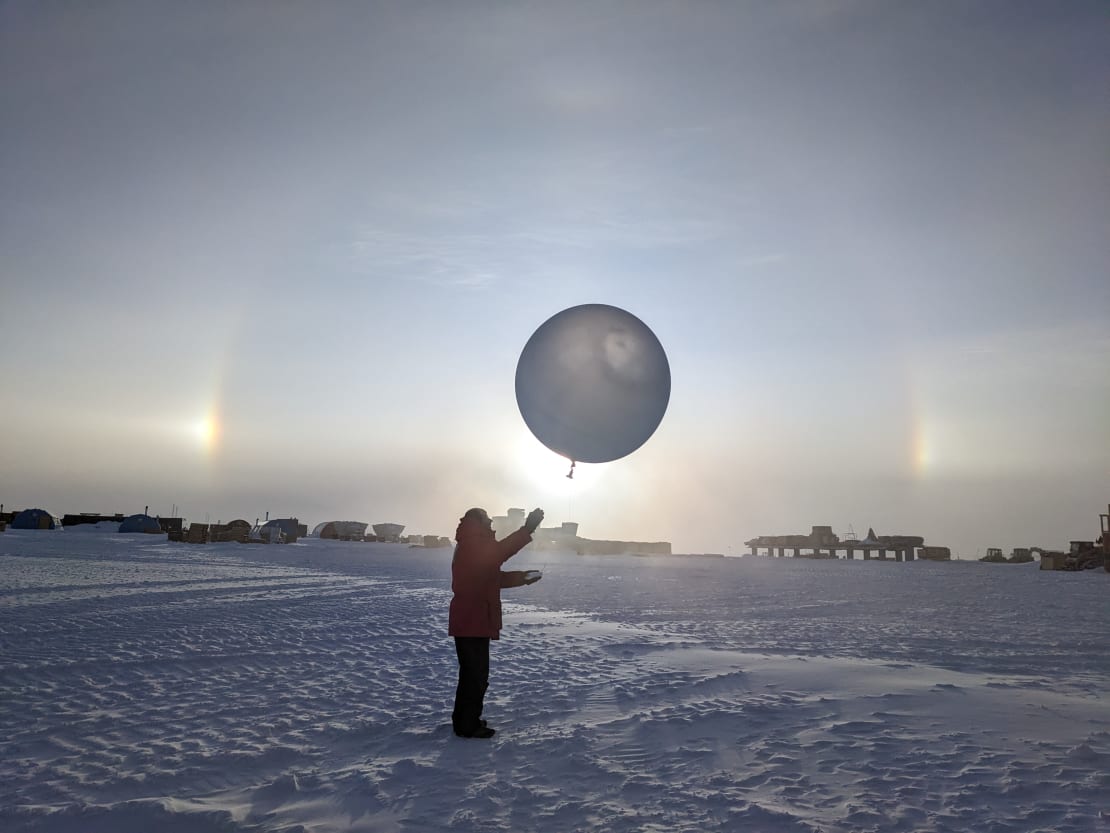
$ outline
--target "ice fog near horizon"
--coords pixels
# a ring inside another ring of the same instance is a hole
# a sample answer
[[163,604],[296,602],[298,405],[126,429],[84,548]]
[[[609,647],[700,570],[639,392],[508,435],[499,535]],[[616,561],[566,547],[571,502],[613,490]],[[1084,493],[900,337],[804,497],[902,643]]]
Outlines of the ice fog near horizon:
[[505,630],[495,648],[486,715],[499,732],[491,742],[455,738],[449,725],[456,664],[446,629],[450,551],[305,539],[289,546],[183,545],[155,536],[76,530],[59,533],[8,530],[0,536],[0,823],[7,833],[140,833],[144,831],[446,831],[450,830],[765,831],[780,833],[1027,831],[1090,833],[1110,825],[1110,670],[1104,642],[1110,623],[1107,573],[1041,572],[1033,565],[581,556],[524,550],[510,565],[544,570],[542,582],[506,592]]

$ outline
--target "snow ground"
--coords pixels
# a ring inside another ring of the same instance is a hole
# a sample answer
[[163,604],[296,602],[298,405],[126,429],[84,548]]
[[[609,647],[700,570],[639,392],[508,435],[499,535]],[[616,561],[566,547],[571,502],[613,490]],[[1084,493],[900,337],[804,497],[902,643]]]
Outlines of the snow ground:
[[450,551],[311,540],[289,546],[173,545],[161,537],[69,531],[56,534],[8,530],[0,536],[0,830],[120,832],[482,830],[547,831],[1110,831],[1110,574],[1043,573],[1031,566],[744,559],[591,557],[523,551],[509,566],[545,569],[543,582],[506,592],[506,630],[494,647],[486,716],[500,731],[492,741],[458,740],[449,727],[456,663],[446,630]]

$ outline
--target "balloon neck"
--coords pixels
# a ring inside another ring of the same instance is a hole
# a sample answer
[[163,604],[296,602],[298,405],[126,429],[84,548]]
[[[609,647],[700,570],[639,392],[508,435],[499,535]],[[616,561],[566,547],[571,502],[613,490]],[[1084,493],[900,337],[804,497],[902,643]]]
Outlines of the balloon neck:
[[576,463],[572,460],[570,469],[567,475],[566,474],[567,479],[573,479],[574,471]]

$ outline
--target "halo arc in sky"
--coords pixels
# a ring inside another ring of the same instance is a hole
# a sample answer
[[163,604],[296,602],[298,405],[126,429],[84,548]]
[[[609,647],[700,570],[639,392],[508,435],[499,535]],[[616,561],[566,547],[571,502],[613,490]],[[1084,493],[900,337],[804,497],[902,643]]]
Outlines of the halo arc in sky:
[[545,321],[528,340],[518,361],[515,383],[518,407],[529,429],[545,446],[575,462],[600,463],[620,459],[641,447],[658,428],[669,402],[671,381],[668,359],[660,341],[646,324],[626,310],[603,304],[587,304],[566,309]]

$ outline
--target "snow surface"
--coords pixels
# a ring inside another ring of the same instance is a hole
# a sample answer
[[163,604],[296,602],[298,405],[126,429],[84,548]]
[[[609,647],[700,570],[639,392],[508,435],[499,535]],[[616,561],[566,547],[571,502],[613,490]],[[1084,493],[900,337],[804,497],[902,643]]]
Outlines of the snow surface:
[[493,653],[486,717],[500,730],[492,741],[456,739],[448,722],[457,666],[446,630],[450,551],[314,540],[283,546],[185,545],[152,536],[67,530],[62,534],[10,530],[0,535],[0,829],[7,831],[471,831],[1110,831],[1110,574],[1041,573],[1034,565],[685,558],[590,557],[523,551],[510,566],[545,571],[537,585],[506,591],[506,628]]

